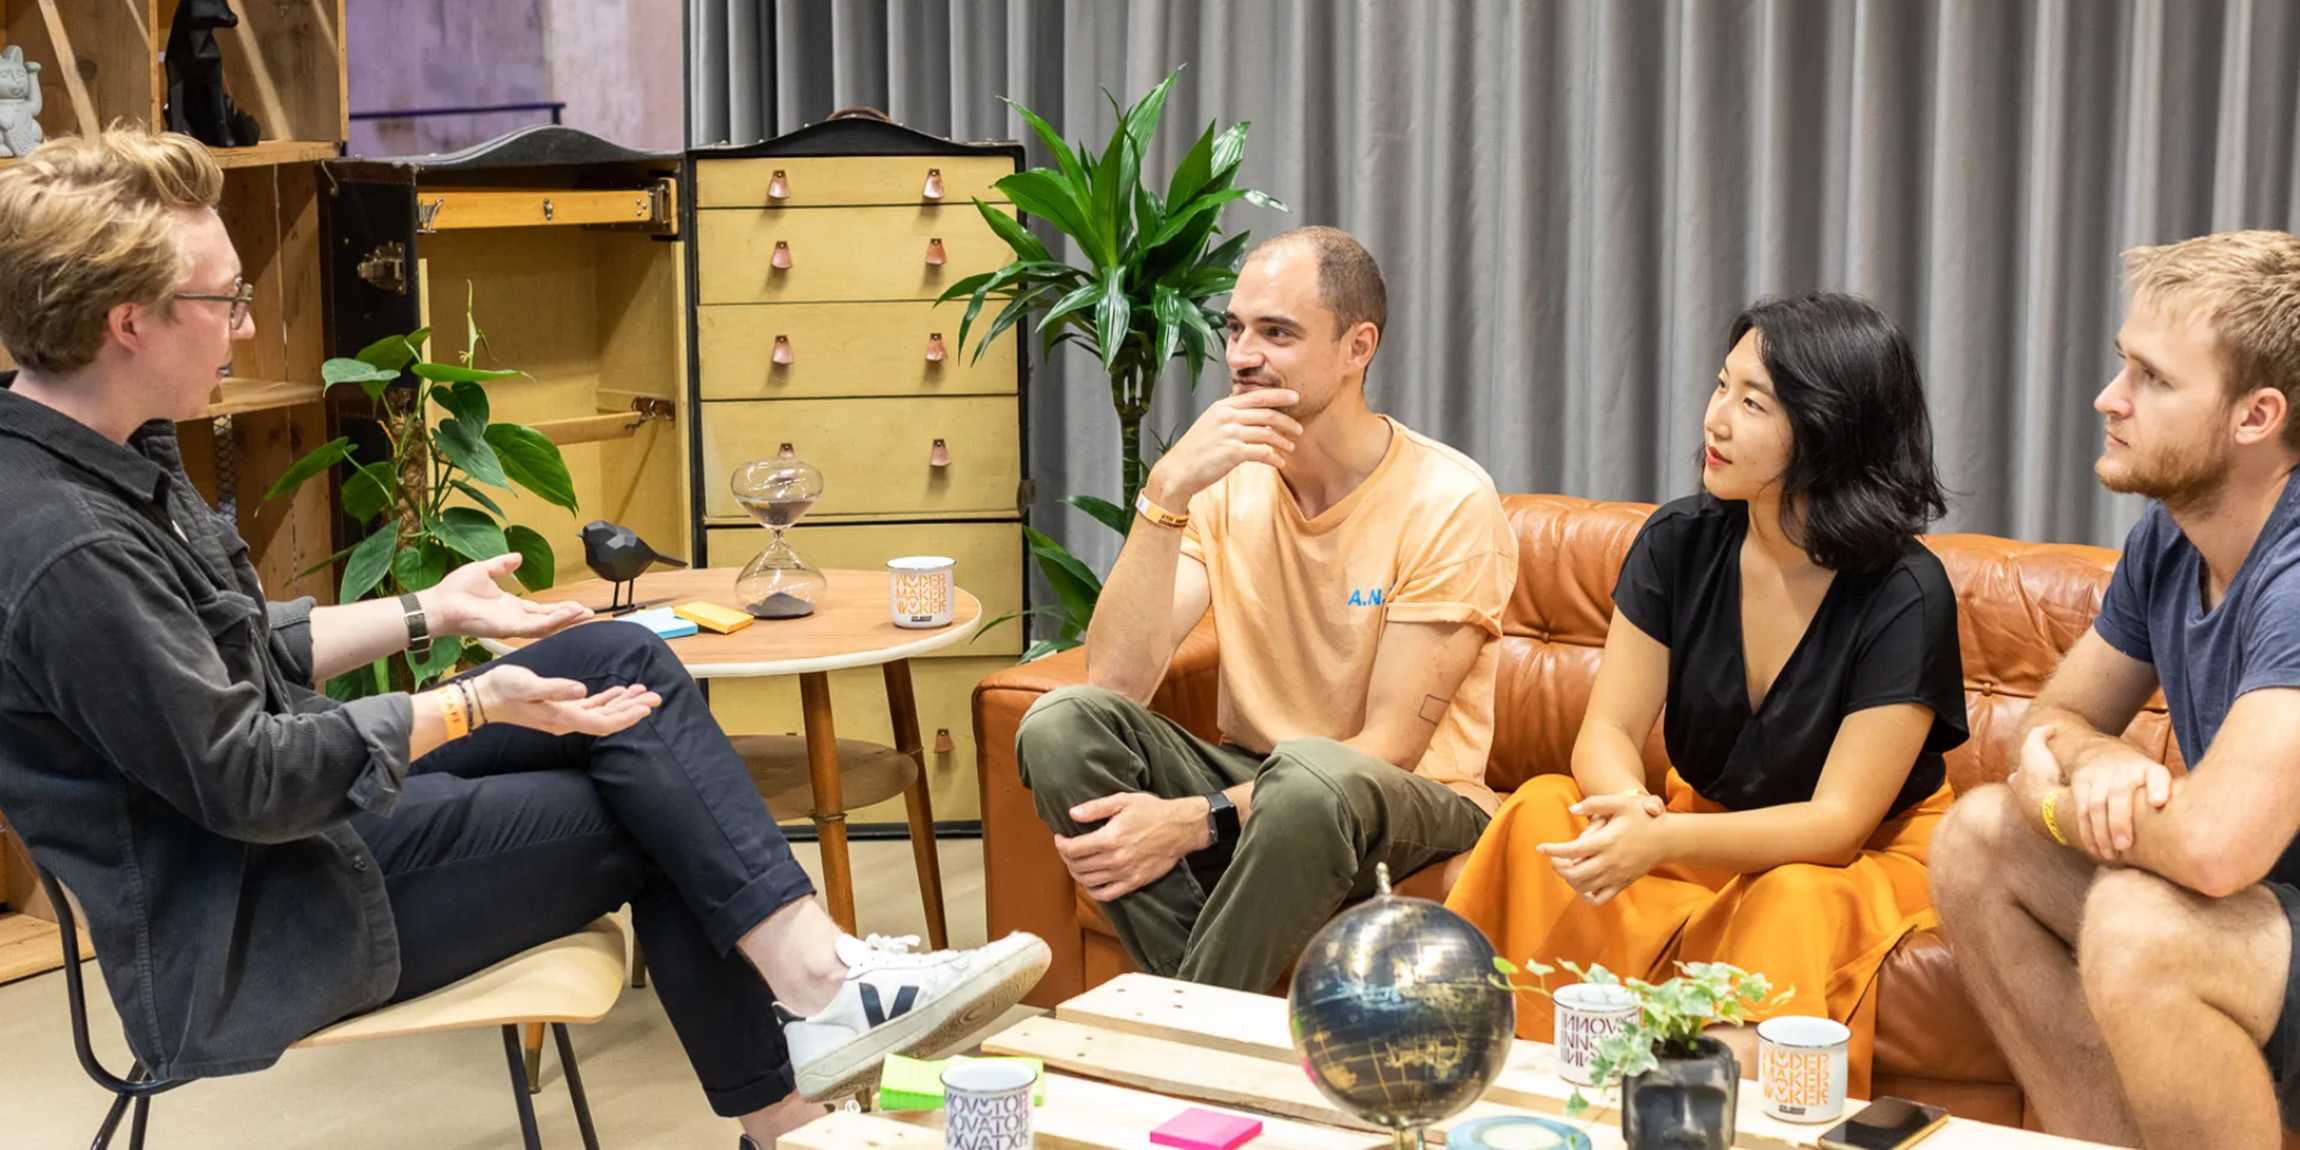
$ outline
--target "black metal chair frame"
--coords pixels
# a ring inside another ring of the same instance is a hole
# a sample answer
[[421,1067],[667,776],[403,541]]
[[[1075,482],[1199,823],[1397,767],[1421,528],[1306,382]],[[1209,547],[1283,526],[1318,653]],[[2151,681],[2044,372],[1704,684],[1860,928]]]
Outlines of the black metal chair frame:
[[[92,1050],[76,916],[60,882],[42,865],[34,868],[58,918],[64,961],[63,965],[74,1044],[82,1068],[95,1083],[116,1096],[91,1145],[91,1150],[107,1150],[124,1114],[134,1105],[128,1150],[143,1150],[151,1097],[195,1080],[153,1081],[139,1059],[133,1062],[127,1078],[116,1077],[104,1067]],[[541,1150],[536,1114],[529,1096],[528,1077],[517,1023],[500,1027],[524,1143],[527,1150]],[[600,1150],[566,1023],[551,1024],[585,1150]]]

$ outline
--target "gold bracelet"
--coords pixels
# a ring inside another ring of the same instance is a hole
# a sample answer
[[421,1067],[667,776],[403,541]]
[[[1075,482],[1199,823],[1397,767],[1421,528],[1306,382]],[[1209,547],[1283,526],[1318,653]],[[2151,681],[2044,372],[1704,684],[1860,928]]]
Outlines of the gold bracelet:
[[2047,794],[2042,801],[2041,810],[2042,821],[2050,837],[2057,843],[2065,847],[2073,845],[2063,833],[2057,824],[2055,813],[2060,790],[2056,789]]
[[1135,510],[1145,519],[1157,526],[1181,529],[1187,527],[1190,521],[1188,514],[1176,514],[1167,510],[1151,500],[1145,491],[1137,495]]
[[453,741],[469,734],[469,719],[457,692],[453,690],[444,690],[437,693],[441,716],[446,728],[446,739]]

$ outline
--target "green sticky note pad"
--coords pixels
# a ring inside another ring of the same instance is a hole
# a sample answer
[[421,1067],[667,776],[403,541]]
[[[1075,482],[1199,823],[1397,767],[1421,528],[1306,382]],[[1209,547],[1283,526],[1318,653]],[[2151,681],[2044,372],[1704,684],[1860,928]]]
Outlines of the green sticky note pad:
[[890,1054],[884,1061],[879,1088],[878,1108],[883,1111],[925,1111],[942,1109],[945,1103],[941,1075],[948,1066],[956,1062],[981,1061],[1017,1063],[1030,1067],[1036,1079],[1033,1089],[1033,1105],[1044,1105],[1045,1091],[1042,1060],[1032,1058],[1002,1058],[972,1059],[961,1056],[943,1060],[925,1061]]

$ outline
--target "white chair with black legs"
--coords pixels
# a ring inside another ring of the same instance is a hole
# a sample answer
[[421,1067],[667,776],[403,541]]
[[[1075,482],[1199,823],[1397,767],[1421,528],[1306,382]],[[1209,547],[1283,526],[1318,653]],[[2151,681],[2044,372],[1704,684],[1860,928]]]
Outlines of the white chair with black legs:
[[[349,1018],[305,1037],[290,1049],[315,1048],[452,1030],[490,1028],[499,1029],[525,1147],[541,1150],[520,1037],[521,1024],[548,1023],[552,1028],[585,1150],[599,1149],[567,1024],[596,1022],[611,1010],[627,978],[628,937],[620,918],[603,916],[576,933],[540,945],[423,996]],[[107,1149],[124,1115],[133,1108],[129,1150],[142,1150],[152,1097],[193,1080],[149,1081],[139,1060],[123,1080],[105,1069],[92,1050],[74,904],[52,874],[42,867],[35,869],[56,911],[65,959],[64,970],[74,1044],[84,1071],[116,1098],[92,1144],[92,1150]]]

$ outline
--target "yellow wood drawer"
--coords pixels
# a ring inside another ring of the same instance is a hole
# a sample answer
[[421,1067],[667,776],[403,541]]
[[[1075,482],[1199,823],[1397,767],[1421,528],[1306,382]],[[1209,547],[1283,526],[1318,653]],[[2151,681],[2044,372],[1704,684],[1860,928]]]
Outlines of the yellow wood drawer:
[[[765,207],[804,208],[828,206],[895,205],[938,206],[924,197],[929,170],[940,172],[944,194],[939,206],[973,213],[972,200],[999,201],[1005,197],[992,185],[1017,170],[1008,156],[915,156],[778,157],[703,161],[697,164],[696,191],[698,207]],[[768,194],[775,171],[785,173],[786,197],[777,201]]]
[[[1017,513],[1020,476],[1018,403],[1014,396],[959,398],[719,401],[701,404],[705,514],[715,518],[744,519],[729,486],[735,469],[746,462],[775,456],[784,443],[823,472],[825,488],[810,517],[899,513],[925,518],[960,514]],[[935,442],[941,439],[949,456],[947,466],[932,466]]]
[[[791,544],[810,565],[825,569],[877,570],[899,555],[940,555],[954,559],[957,584],[981,600],[986,620],[1020,610],[1023,587],[1023,541],[1019,523],[981,523],[853,525],[799,525],[789,533]],[[767,544],[769,534],[760,527],[725,527],[706,530],[706,565],[740,567],[751,561]],[[1024,645],[1022,620],[1008,621],[969,641],[942,650],[929,658],[1018,655]]]
[[[702,304],[736,303],[934,300],[950,285],[972,275],[998,269],[1011,260],[1011,251],[969,206],[963,212],[950,208],[866,207],[797,212],[742,209],[716,209],[697,212],[698,300]],[[788,245],[790,268],[773,268],[772,259],[777,243]],[[938,266],[926,263],[931,241],[940,239],[946,262]]]
[[[910,665],[935,819],[942,822],[974,820],[980,817],[978,776],[971,708],[972,687],[984,677],[1014,663],[1012,656],[914,660]],[[712,708],[722,726],[732,734],[801,734],[804,730],[797,677],[766,679],[713,679],[710,685]],[[834,672],[830,676],[835,733],[841,738],[858,738],[892,746],[893,738],[881,668],[873,667]],[[897,798],[849,814],[849,823],[901,823],[906,819],[902,800]],[[953,749],[945,754],[935,752],[938,732],[948,732]]]
[[[959,323],[964,315],[964,300],[938,306],[927,302],[721,305],[697,309],[702,394],[707,399],[743,399],[984,394],[1011,394],[1017,390],[1016,334],[1001,335],[975,362],[971,343],[963,356],[958,345]],[[977,338],[990,324],[1001,303],[987,303],[969,337]],[[931,340],[940,334],[946,357],[939,363],[927,360]],[[778,365],[772,356],[778,339],[786,340],[791,363]]]

